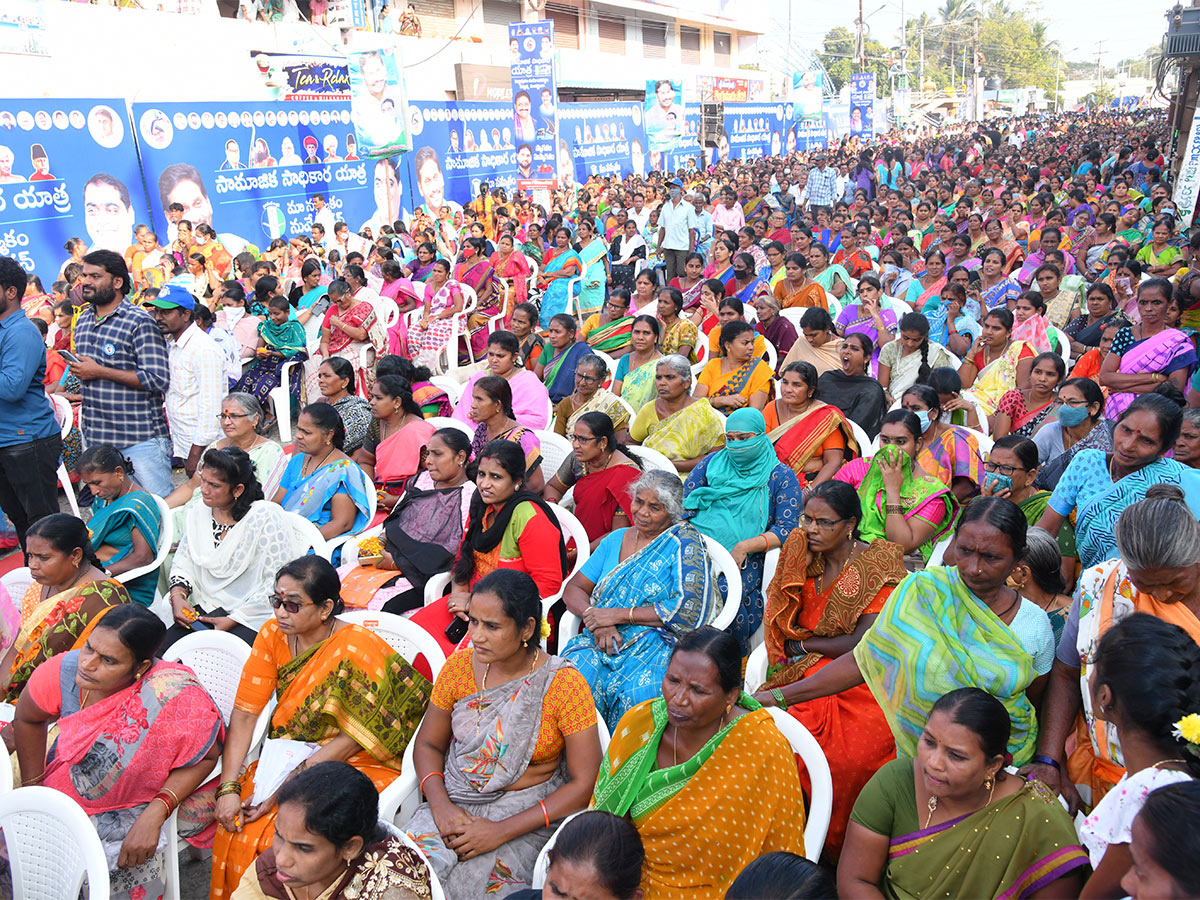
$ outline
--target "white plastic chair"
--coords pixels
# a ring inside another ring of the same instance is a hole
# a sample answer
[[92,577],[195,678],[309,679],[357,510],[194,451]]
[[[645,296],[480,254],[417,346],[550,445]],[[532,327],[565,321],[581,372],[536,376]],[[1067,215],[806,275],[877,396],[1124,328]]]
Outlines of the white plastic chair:
[[63,394],[47,394],[54,409],[55,416],[60,426],[61,436],[64,441],[68,436],[73,426],[73,411],[69,401]]
[[195,631],[181,638],[165,651],[163,659],[168,662],[179,662],[191,669],[217,706],[227,726],[230,719],[243,668],[251,653],[251,645],[229,633],[212,629]]
[[377,317],[385,329],[390,329],[399,319],[401,314],[399,307],[395,301],[388,297],[377,296],[369,299],[375,309]]
[[[531,880],[531,885],[535,890],[544,888],[548,872],[550,861],[549,855],[556,843],[557,838],[562,829],[573,819],[587,810],[582,810],[565,817],[540,851],[536,859]],[[597,721],[602,723],[602,719]]]
[[0,582],[8,593],[11,600],[16,608],[20,609],[22,599],[33,581],[29,567],[20,567],[0,576]]
[[704,535],[705,542],[714,568],[713,576],[725,575],[726,579],[726,593],[722,607],[710,624],[719,630],[726,630],[732,625],[742,604],[742,582],[740,569],[726,549],[712,537]]
[[385,825],[389,826],[388,830],[402,841],[406,846],[415,851],[425,866],[430,879],[431,887],[431,900],[447,900],[444,890],[436,874],[418,845],[403,831],[391,824],[391,820],[384,819]]
[[469,440],[473,440],[475,432],[469,425],[453,418],[452,417],[430,417],[426,421],[436,429],[451,428],[457,429],[467,436]]
[[933,566],[939,566],[943,565],[944,554],[953,540],[954,536],[953,531],[941,539],[932,549],[929,560],[925,564],[926,568]]
[[744,688],[746,692],[752,694],[758,691],[766,679],[766,674],[768,666],[768,658],[765,643],[761,643],[751,651],[747,663],[744,676]]
[[[335,552],[345,544],[359,540],[362,532],[347,532],[327,540],[327,549],[331,562]],[[374,490],[367,490],[368,509],[366,517],[366,525],[363,530],[369,527],[378,510],[378,496]]]
[[174,536],[174,524],[173,513],[163,498],[151,494],[158,506],[162,522],[155,558],[148,564],[129,570],[113,577],[124,585],[140,577],[157,571],[163,564],[173,544]]
[[632,447],[634,454],[638,456],[643,463],[644,471],[652,469],[666,471],[678,475],[678,471],[670,459],[660,452],[651,448],[639,445]]
[[812,862],[820,859],[827,834],[832,811],[833,786],[829,764],[822,748],[808,729],[785,710],[777,707],[766,707],[782,734],[805,765],[810,778],[811,788],[804,835],[805,854]]
[[778,363],[778,356],[777,351],[773,344],[764,338],[764,354],[765,360],[773,372],[777,369]]
[[316,525],[296,512],[283,510],[298,542],[297,553],[304,555],[310,549],[318,556],[329,560],[332,554],[328,543]]
[[429,380],[432,385],[444,391],[449,399],[452,406],[457,406],[462,395],[463,387],[463,383],[452,377],[446,376],[434,376]]
[[431,681],[436,679],[445,662],[445,655],[437,641],[424,629],[402,616],[380,611],[362,610],[348,610],[339,615],[340,621],[359,625],[375,633],[411,664],[418,656],[424,656],[431,670]]
[[581,291],[582,279],[582,274],[568,280],[566,287],[567,301],[564,311],[567,314],[579,319],[578,308],[578,292]]
[[632,424],[634,418],[636,418],[637,412],[624,398],[618,396],[616,398],[619,403],[624,409],[629,417],[629,423],[625,426],[627,430]]
[[554,432],[549,430],[535,430],[535,434],[541,443],[542,467],[543,473],[548,481],[559,469],[565,459],[572,455],[573,449],[570,441]]
[[13,790],[13,775],[11,762],[9,753],[6,748],[0,745],[0,796],[8,793]]
[[1059,354],[1063,359],[1068,372],[1070,371],[1071,357],[1071,339],[1064,331],[1056,326],[1051,325],[1047,330],[1052,334],[1056,336]]
[[861,426],[853,420],[847,418],[846,422],[850,425],[851,432],[859,446],[860,455],[865,456],[870,455],[874,443]]
[[288,360],[281,367],[279,385],[271,390],[268,396],[275,415],[281,443],[285,445],[291,443],[292,439],[291,404],[291,396],[289,388],[291,370],[298,365],[303,366],[303,362],[298,360]]
[[80,509],[78,505],[75,492],[67,469],[65,463],[60,462],[57,471],[58,482],[64,493],[72,513],[76,518],[81,518]]
[[791,307],[793,308],[781,309],[778,314],[787,320],[793,325],[801,339],[803,338],[801,331],[801,318],[808,307]]
[[94,826],[81,808],[63,793],[47,787],[30,785],[0,796],[0,822],[10,861],[14,900],[65,900],[77,897],[86,876],[89,900],[107,900],[110,896],[109,870],[104,851]]
[[607,374],[610,379],[614,377],[617,369],[618,361],[603,351],[594,348],[590,350],[590,354],[598,357],[603,360],[607,370]]

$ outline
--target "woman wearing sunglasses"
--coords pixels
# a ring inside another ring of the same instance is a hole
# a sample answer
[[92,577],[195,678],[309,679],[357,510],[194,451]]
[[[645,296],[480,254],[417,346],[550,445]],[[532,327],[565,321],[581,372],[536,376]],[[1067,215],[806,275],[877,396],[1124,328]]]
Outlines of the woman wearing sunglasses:
[[268,603],[277,569],[306,550],[280,505],[265,500],[250,457],[244,449],[233,447],[206,450],[199,470],[201,503],[190,507],[169,573],[170,601],[175,624],[167,631],[163,650],[194,629],[211,628],[229,632],[253,644],[258,629],[271,617]]
[[218,827],[214,842],[210,898],[229,898],[254,860],[271,847],[275,834],[276,794],[253,803],[257,761],[244,770],[256,721],[272,698],[279,700],[271,717],[270,737],[320,745],[298,768],[302,769],[327,761],[346,762],[370,778],[380,792],[400,774],[402,756],[427,707],[432,685],[369,629],[337,620],[343,609],[338,575],[330,562],[312,555],[293,559],[278,570],[269,601],[275,615],[262,626],[242,673],[222,757],[216,808]]

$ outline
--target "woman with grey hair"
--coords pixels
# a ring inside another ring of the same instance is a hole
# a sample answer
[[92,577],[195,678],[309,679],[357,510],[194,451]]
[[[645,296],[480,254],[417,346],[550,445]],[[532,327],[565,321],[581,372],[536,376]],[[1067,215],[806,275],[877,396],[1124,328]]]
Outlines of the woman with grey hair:
[[1177,463],[1193,468],[1200,468],[1200,408],[1185,408],[1183,412],[1183,417],[1180,434],[1174,445],[1173,457]]
[[[1124,770],[1124,759],[1115,728],[1094,705],[1089,683],[1101,639],[1111,627],[1136,612],[1144,612],[1180,626],[1200,644],[1200,525],[1178,486],[1159,483],[1148,488],[1145,498],[1124,508],[1115,527],[1118,557],[1086,569],[1080,577],[1077,596],[1070,609],[1059,645],[1041,713],[1038,752],[1030,774],[1061,792],[1074,812],[1081,804],[1080,792],[1066,775],[1065,744],[1074,731],[1078,713],[1083,712],[1089,740],[1080,735],[1071,758],[1071,772],[1090,793],[1089,802],[1094,804],[1118,781]],[[1163,683],[1163,690],[1173,689],[1172,684]]]
[[602,358],[593,353],[579,358],[575,367],[573,392],[561,400],[555,408],[553,430],[568,439],[576,422],[581,415],[590,412],[601,412],[608,415],[620,437],[624,437],[630,424],[629,408],[614,394],[601,386],[608,374],[606,364]]
[[1043,609],[1047,614],[1054,632],[1055,647],[1061,638],[1072,601],[1062,570],[1062,555],[1057,540],[1042,528],[1030,527],[1027,533],[1027,550],[1025,558],[1016,566],[1011,577],[1013,586],[1021,596]]
[[692,372],[686,359],[678,355],[668,355],[657,360],[655,377],[657,398],[641,407],[630,427],[630,435],[633,442],[663,453],[681,473],[689,472],[706,456],[725,444],[725,419],[706,399],[691,396]]
[[[219,422],[224,435],[205,449],[226,449],[236,446],[248,454],[253,465],[256,477],[269,497],[277,489],[288,458],[279,444],[262,436],[259,432],[266,418],[263,408],[257,399],[249,393],[232,392],[223,399]],[[200,493],[202,466],[198,466],[195,474],[169,494],[166,498],[167,505],[174,510],[175,535],[180,535],[190,507],[201,502]],[[170,570],[169,559],[162,571]]]
[[583,620],[584,629],[567,643],[559,655],[574,662],[591,688],[597,709],[611,730],[629,708],[661,694],[661,685],[677,637],[708,623],[715,616],[717,595],[704,540],[698,530],[683,519],[683,487],[678,477],[662,470],[648,470],[632,485],[631,526],[615,530],[601,540],[586,563],[565,587],[564,600],[569,610]]

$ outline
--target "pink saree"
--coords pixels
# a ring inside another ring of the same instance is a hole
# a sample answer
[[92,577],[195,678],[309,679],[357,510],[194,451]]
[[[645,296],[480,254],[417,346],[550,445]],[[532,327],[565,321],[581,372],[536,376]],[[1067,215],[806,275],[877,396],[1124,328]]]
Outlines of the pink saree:
[[[1197,355],[1189,337],[1179,329],[1166,329],[1158,334],[1135,343],[1122,354],[1118,372],[1125,374],[1159,373],[1166,376],[1180,369],[1193,369],[1197,362]],[[1124,392],[1115,392],[1109,395],[1105,410],[1106,418],[1112,420],[1117,418],[1135,398],[1135,394]]]

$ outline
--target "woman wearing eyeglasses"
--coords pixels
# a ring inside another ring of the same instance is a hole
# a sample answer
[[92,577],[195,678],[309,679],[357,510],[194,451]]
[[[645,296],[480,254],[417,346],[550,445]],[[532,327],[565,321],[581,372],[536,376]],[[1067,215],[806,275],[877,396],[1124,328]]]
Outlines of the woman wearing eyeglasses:
[[[821,670],[833,660],[852,651],[893,590],[907,576],[901,547],[881,536],[869,542],[860,539],[861,502],[851,485],[835,480],[817,485],[805,504],[800,527],[793,531],[783,546],[775,579],[767,589],[764,636],[771,675],[756,695],[763,702],[783,706],[781,688]],[[790,707],[788,711],[811,731],[823,748],[838,788],[825,849],[829,862],[837,861],[851,810],[860,790],[883,763],[894,756],[894,741],[886,719],[865,685],[860,685],[809,703]]]
[[202,503],[189,508],[181,538],[169,572],[169,595],[175,625],[168,629],[164,649],[195,628],[207,627],[230,632],[252,644],[258,628],[271,616],[267,601],[277,568],[304,551],[280,505],[265,500],[248,454],[238,447],[206,450],[199,470]]
[[573,485],[576,512],[593,545],[616,528],[626,527],[630,521],[631,496],[629,485],[641,475],[641,461],[618,440],[612,419],[604,412],[588,412],[576,418],[567,434],[574,452],[564,460],[558,471],[547,484],[544,498],[556,504]]
[[336,619],[343,610],[338,573],[328,561],[309,555],[285,563],[272,578],[269,601],[275,615],[263,624],[242,672],[222,756],[215,816],[219,824],[214,842],[210,898],[229,898],[254,860],[273,845],[277,807],[274,795],[253,803],[257,761],[245,768],[256,720],[273,697],[278,701],[271,718],[270,737],[319,744],[318,749],[299,765],[300,770],[325,761],[344,761],[366,775],[380,792],[400,774],[402,756],[428,705],[432,685],[371,630]]

